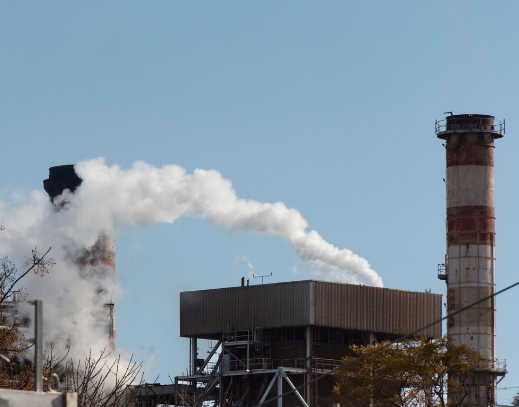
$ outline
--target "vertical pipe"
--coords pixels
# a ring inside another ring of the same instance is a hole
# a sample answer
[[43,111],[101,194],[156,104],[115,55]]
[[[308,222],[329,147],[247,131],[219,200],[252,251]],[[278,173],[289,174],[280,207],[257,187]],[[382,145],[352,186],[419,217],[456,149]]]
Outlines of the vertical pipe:
[[[197,372],[196,366],[197,350],[197,337],[190,337],[190,344],[189,367],[189,375],[194,376]],[[197,390],[197,380],[195,377],[190,383],[193,390],[193,397],[194,403],[197,403],[196,396],[197,398],[196,388]]]
[[219,395],[219,405],[220,407],[224,407],[224,402],[223,398],[224,398],[224,383],[223,369],[224,371],[223,364],[224,347],[222,343],[222,354],[220,357],[222,358],[222,362],[219,367]]
[[[313,342],[313,326],[315,326],[315,307],[314,303],[316,286],[312,280],[309,285],[309,323],[307,327],[306,334],[307,360],[307,367],[308,371],[307,376],[307,384],[306,388],[307,396],[307,404],[311,407],[312,405],[311,403],[313,398],[312,395],[312,387],[310,383],[313,376],[312,375],[313,363],[312,365],[313,350],[312,346]],[[317,405],[317,395],[316,395],[314,404]],[[315,387],[317,390],[317,382],[315,382]]]
[[283,380],[282,374],[282,370],[280,367],[278,371],[277,382],[277,407],[282,407],[283,403],[282,396],[283,393],[282,388],[282,378]]
[[312,353],[312,328],[309,324],[306,328],[306,367],[307,371],[306,378],[306,390],[305,388],[306,396],[306,402],[308,406],[311,406],[311,385],[310,383],[312,379],[312,365],[311,361]]
[[107,304],[107,305],[109,309],[109,335],[110,345],[113,351],[114,349],[115,351],[115,324],[114,309],[114,305],[113,303],[111,304]]
[[195,337],[191,337],[193,338],[190,338],[190,375],[195,375],[196,373],[196,369],[197,349],[197,338]]
[[247,345],[247,356],[246,369],[248,373],[250,370],[250,338],[248,338]]
[[178,377],[175,377],[175,390],[174,399],[175,407],[178,407],[178,399],[179,384]]
[[35,350],[34,357],[35,379],[35,392],[43,392],[43,351],[42,328],[42,300],[35,300],[30,302],[35,306]]

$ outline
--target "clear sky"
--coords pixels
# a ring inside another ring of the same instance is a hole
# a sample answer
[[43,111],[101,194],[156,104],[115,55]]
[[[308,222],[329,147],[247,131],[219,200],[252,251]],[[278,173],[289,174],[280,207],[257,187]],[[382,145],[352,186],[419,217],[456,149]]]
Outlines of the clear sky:
[[[179,164],[191,172],[196,168],[215,169],[231,180],[239,197],[267,202],[282,202],[299,210],[313,228],[332,244],[349,249],[367,259],[389,288],[445,293],[445,284],[436,278],[437,264],[443,262],[445,251],[445,151],[434,133],[434,120],[443,118],[443,112],[491,114],[507,120],[507,135],[496,143],[497,288],[502,288],[519,280],[516,262],[519,214],[517,210],[519,71],[519,2],[450,1],[421,2],[413,1],[271,1],[241,2],[133,1],[45,2],[7,1],[0,3],[0,197],[8,200],[13,191],[41,189],[49,167],[104,156],[107,162],[127,168],[138,159],[154,165]],[[189,340],[179,338],[179,291],[235,286],[249,271],[246,263],[235,260],[246,255],[259,275],[274,272],[268,283],[313,278],[312,267],[300,261],[291,246],[282,239],[243,232],[231,234],[202,220],[183,218],[171,225],[124,229],[117,238],[117,273],[120,289],[117,306],[117,344],[147,363],[146,380],[166,382],[187,368]],[[497,298],[498,357],[508,359],[509,374],[498,387],[519,387],[517,290]],[[508,403],[517,389],[499,391],[499,404]]]

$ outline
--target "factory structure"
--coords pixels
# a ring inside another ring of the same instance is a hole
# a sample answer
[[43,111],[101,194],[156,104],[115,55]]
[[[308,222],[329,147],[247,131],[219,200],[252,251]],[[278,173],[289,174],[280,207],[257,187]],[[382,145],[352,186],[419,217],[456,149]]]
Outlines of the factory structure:
[[[329,373],[340,366],[343,357],[352,355],[351,345],[369,345],[392,340],[417,330],[419,336],[431,339],[440,338],[442,334],[442,323],[430,324],[442,318],[442,295],[436,294],[318,281],[301,281],[250,286],[242,281],[241,286],[180,293],[180,336],[189,340],[189,368],[185,374],[176,377],[171,385],[145,384],[132,389],[142,400],[142,406],[171,405],[186,407],[252,407],[258,404],[270,407],[276,406],[331,407],[333,380]],[[446,282],[447,334],[456,345],[466,345],[480,354],[480,362],[467,383],[468,394],[462,403],[462,407],[486,407],[496,405],[496,383],[506,374],[506,365],[496,357],[495,251],[494,168],[494,141],[505,134],[504,121],[496,122],[493,116],[474,114],[451,115],[436,123],[436,135],[446,143],[446,259],[438,268],[438,277]],[[115,248],[113,236],[101,235],[95,245],[77,256],[76,263],[99,266],[100,273],[112,273],[115,281]],[[66,202],[58,198],[66,188],[72,192],[82,183],[71,165],[50,168],[49,178],[43,184],[58,211]],[[110,341],[115,347],[115,300],[112,292],[104,311]],[[486,297],[488,299],[456,315],[448,316]],[[199,351],[201,342],[210,344],[207,353]]]
[[[198,407],[209,400],[216,405],[236,405],[251,407],[266,401],[265,405],[279,407],[283,404],[294,406],[331,406],[333,380],[331,376],[316,381],[316,377],[340,367],[342,357],[352,355],[351,345],[369,345],[398,338],[403,334],[413,332],[441,318],[441,295],[319,281],[299,281],[295,282],[236,287],[180,293],[180,335],[190,339],[190,369],[188,375],[175,377],[175,385],[190,383],[194,392],[189,397],[177,399],[175,405]],[[199,357],[197,344],[200,339],[213,340],[213,348],[205,358]],[[436,324],[418,333],[422,336],[433,339],[441,337],[441,324]],[[292,394],[269,401],[291,389]]]

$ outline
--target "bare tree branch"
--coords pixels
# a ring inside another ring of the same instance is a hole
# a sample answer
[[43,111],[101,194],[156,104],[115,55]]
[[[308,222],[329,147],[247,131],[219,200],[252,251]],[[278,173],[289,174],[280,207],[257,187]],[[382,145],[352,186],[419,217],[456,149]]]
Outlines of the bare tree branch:
[[[6,291],[4,289],[0,298],[0,304],[4,302],[9,296],[13,292],[14,288],[19,281],[23,279],[26,275],[34,269],[41,275],[40,273],[47,273],[48,269],[47,268],[55,264],[52,259],[48,259],[48,261],[45,261],[45,258],[52,248],[51,247],[40,257],[37,252],[37,248],[32,250],[32,255],[30,265],[26,262],[29,268],[19,276],[12,281]],[[4,258],[5,263],[2,263],[2,271],[5,276],[14,275],[17,271],[16,267],[6,258]],[[10,278],[6,277],[8,279]]]

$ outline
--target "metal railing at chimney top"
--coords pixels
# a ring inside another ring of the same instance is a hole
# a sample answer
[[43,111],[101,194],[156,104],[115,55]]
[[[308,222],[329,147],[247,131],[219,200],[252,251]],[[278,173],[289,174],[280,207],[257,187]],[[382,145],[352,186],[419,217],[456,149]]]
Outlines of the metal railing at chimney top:
[[[462,131],[466,132],[471,131],[481,132],[490,131],[504,135],[505,133],[505,119],[495,121],[493,125],[483,122],[487,119],[479,119],[479,123],[457,123],[455,119],[450,119],[447,125],[447,118],[442,120],[435,120],[435,134],[447,131]],[[475,121],[474,117],[472,121]]]

